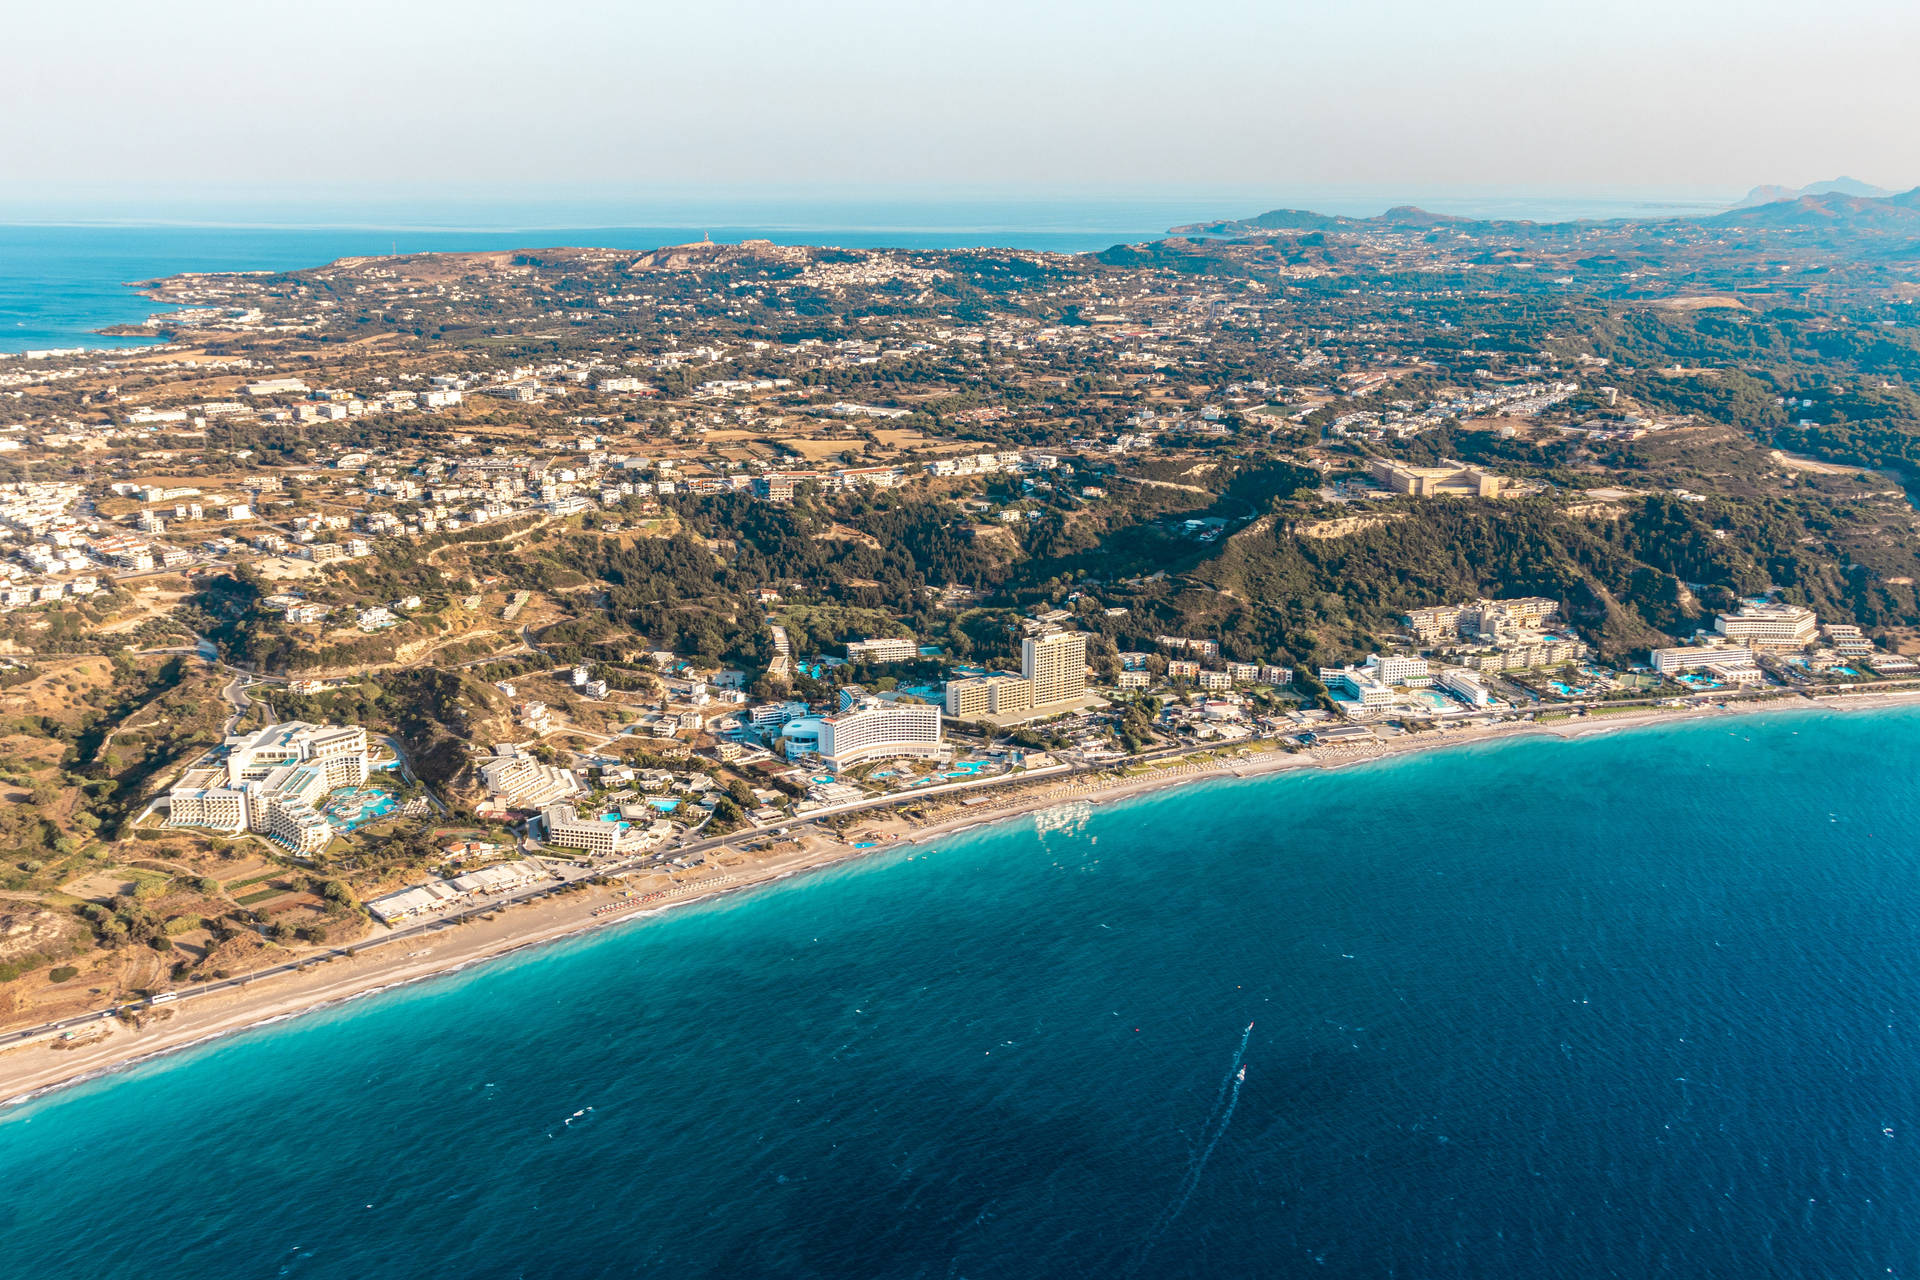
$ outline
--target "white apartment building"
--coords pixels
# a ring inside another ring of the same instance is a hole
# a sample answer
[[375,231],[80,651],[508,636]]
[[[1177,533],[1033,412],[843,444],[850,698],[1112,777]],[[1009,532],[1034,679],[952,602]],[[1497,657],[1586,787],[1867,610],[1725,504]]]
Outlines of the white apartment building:
[[1651,664],[1656,671],[1665,676],[1702,668],[1713,662],[1732,656],[1728,648],[1704,646],[1681,646],[1651,650]]
[[1559,610],[1559,601],[1543,597],[1526,597],[1500,600],[1484,599],[1411,611],[1404,619],[1419,642],[1430,644],[1461,637],[1496,636],[1508,632],[1537,629]]
[[501,809],[526,809],[539,808],[580,793],[582,788],[575,774],[569,769],[545,765],[530,756],[517,754],[487,761],[479,771],[491,799]]
[[916,643],[911,639],[883,637],[852,641],[847,644],[847,654],[849,662],[895,662],[911,660],[919,655]]
[[765,728],[781,724],[807,715],[808,707],[804,701],[758,703],[747,710],[749,724],[756,728]]
[[988,716],[1010,715],[1031,710],[1034,704],[1032,683],[1025,678],[1008,675],[995,675],[949,681],[945,688],[946,712],[952,718],[964,720]]
[[542,812],[547,834],[545,843],[556,847],[580,849],[592,856],[609,856],[640,851],[651,844],[651,833],[618,820],[583,819],[572,805],[557,803]]
[[1362,712],[1369,712],[1387,707],[1392,704],[1394,697],[1392,688],[1377,678],[1370,669],[1349,666],[1342,668],[1321,668],[1318,676],[1330,691],[1341,692]]
[[227,832],[239,832],[248,828],[246,799],[243,792],[220,785],[201,785],[217,783],[217,776],[214,770],[190,771],[169,793],[169,826],[206,828]]
[[1449,668],[1441,671],[1436,680],[1441,687],[1458,696],[1470,706],[1476,708],[1488,708],[1494,700],[1475,672],[1459,668]]
[[1375,655],[1369,661],[1367,665],[1372,668],[1377,679],[1388,685],[1401,685],[1409,687],[1427,687],[1431,682],[1430,668],[1427,659],[1414,656],[1392,655],[1383,656]]
[[1834,651],[1844,657],[1864,657],[1873,653],[1874,645],[1858,626],[1843,624],[1828,624],[1824,629],[1827,641]]

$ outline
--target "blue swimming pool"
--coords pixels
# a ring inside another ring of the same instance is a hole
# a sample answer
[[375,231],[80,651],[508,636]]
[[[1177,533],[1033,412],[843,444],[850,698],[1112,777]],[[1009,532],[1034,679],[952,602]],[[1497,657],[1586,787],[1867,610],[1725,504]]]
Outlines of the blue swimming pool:
[[346,787],[335,791],[321,807],[322,814],[334,828],[347,834],[367,823],[389,816],[397,807],[397,801],[391,793],[377,788]]

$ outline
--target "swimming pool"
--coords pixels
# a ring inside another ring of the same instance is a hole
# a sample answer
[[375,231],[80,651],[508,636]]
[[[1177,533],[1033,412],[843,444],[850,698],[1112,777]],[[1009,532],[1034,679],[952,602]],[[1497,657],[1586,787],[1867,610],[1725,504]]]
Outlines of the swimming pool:
[[376,821],[392,813],[398,805],[392,793],[376,788],[345,787],[335,791],[321,807],[321,812],[328,822],[338,830],[348,833],[369,822]]
[[679,806],[681,801],[677,799],[664,798],[648,799],[647,804],[660,813],[673,813]]

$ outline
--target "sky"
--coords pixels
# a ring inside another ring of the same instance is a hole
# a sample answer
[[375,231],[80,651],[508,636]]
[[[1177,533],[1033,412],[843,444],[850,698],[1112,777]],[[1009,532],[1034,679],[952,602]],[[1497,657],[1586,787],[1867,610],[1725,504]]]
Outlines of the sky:
[[1655,192],[1735,197],[1757,183],[1799,184],[1844,174],[1897,190],[1920,185],[1920,4],[1861,0],[1588,0],[1327,0],[874,2],[869,0],[317,0],[285,5],[236,0],[98,0],[82,5],[12,0],[0,46],[0,116],[11,124],[0,157],[0,203],[80,207],[161,193],[246,197],[362,192],[510,201],[566,192],[1057,193],[1283,193],[1289,190]]

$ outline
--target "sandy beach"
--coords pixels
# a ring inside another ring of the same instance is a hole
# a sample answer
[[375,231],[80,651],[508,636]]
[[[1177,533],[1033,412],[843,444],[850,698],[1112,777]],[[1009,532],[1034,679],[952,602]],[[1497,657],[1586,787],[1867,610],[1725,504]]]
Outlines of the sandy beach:
[[1537,735],[1567,738],[1717,717],[1824,710],[1865,712],[1920,701],[1920,688],[1808,699],[1797,695],[1701,708],[1645,710],[1541,724],[1518,723],[1477,730],[1408,734],[1360,748],[1292,753],[1268,744],[1239,744],[1215,750],[1196,748],[1192,755],[1137,772],[1020,783],[989,789],[971,805],[952,800],[918,824],[891,810],[865,815],[853,825],[866,849],[820,837],[760,861],[683,879],[645,902],[619,888],[595,886],[469,918],[422,938],[315,961],[300,972],[261,978],[257,983],[151,1010],[137,1027],[109,1016],[95,1038],[65,1045],[56,1033],[0,1049],[0,1106],[233,1033],[568,937],[906,845],[923,844],[962,829],[1006,821],[1061,804],[1112,802],[1200,780],[1256,776],[1292,769],[1332,768],[1418,752]]

